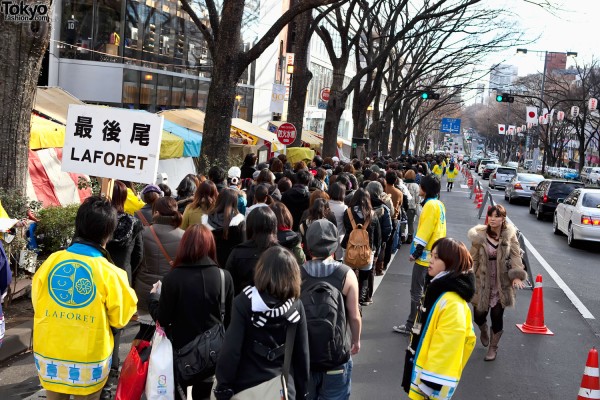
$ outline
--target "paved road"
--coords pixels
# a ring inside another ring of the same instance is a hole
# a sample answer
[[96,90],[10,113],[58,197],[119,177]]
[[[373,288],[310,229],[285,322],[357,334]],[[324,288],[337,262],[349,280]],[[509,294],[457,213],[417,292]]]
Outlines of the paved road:
[[[576,397],[588,352],[591,347],[600,345],[595,320],[584,319],[559,287],[551,278],[539,262],[530,256],[534,273],[542,273],[544,280],[545,319],[548,327],[554,332],[554,336],[524,335],[513,326],[525,321],[532,291],[524,290],[518,293],[517,306],[505,313],[505,332],[501,342],[497,361],[484,363],[485,349],[478,343],[467,366],[454,399],[477,400],[495,398],[561,400]],[[407,337],[394,333],[390,328],[405,319],[409,310],[410,273],[412,266],[408,261],[408,246],[403,246],[397,254],[388,272],[379,283],[373,305],[364,310],[362,350],[354,360],[352,399],[406,399],[400,385]],[[600,316],[600,300],[595,296],[598,279],[596,270],[599,251],[594,245],[572,250],[566,244],[566,238],[552,235],[550,222],[540,222],[528,214],[527,205],[506,205],[509,215],[531,243],[572,289],[594,316]],[[31,355],[24,355],[0,367],[0,400],[24,399],[39,389]],[[447,205],[448,235],[466,242],[466,231],[478,222],[473,201],[467,200],[468,190],[458,183],[452,193],[442,192],[442,199]],[[135,332],[135,328],[130,328],[121,347],[122,358]],[[495,199],[504,205],[503,192],[495,191]]]

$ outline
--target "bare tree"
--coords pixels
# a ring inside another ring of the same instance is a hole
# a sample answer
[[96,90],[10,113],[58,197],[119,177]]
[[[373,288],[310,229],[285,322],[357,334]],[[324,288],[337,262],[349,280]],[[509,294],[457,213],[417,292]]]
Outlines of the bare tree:
[[[205,171],[212,165],[228,166],[227,152],[222,150],[229,147],[231,119],[235,103],[236,86],[239,79],[250,64],[257,59],[276,38],[281,30],[298,15],[313,8],[338,2],[344,0],[300,0],[291,6],[267,31],[252,47],[245,49],[243,45],[241,31],[245,7],[248,0],[223,0],[219,12],[216,0],[203,0],[200,4],[185,0],[181,0],[182,7],[189,15],[206,40],[212,61],[211,83],[208,94],[202,146],[199,165],[200,170]],[[199,17],[200,11],[205,11],[209,19],[205,20]]]
[[[1,108],[0,115],[0,149],[0,188],[13,189],[21,193],[25,194],[30,130],[30,121],[32,108],[43,56],[49,43],[50,29],[50,22],[40,21],[31,21],[21,22],[5,20],[0,23],[0,69],[2,77],[0,81]],[[38,2],[49,10],[51,4],[49,0]],[[6,18],[8,15],[2,14],[0,18]]]

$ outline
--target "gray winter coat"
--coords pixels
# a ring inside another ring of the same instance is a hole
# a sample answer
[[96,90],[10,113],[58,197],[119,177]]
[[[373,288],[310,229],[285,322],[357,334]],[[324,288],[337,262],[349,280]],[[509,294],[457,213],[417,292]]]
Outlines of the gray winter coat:
[[[143,235],[144,256],[134,283],[134,289],[138,297],[138,307],[140,310],[147,311],[148,297],[153,284],[160,280],[171,270],[171,266],[160,249],[149,227],[144,227]],[[170,225],[171,219],[168,217],[155,217],[153,226],[157,236],[171,259],[175,260],[176,255],[179,243],[185,231],[179,228],[175,228]]]
[[[511,223],[506,223],[506,227],[502,230],[497,251],[497,287],[499,290],[499,296],[502,307],[510,307],[514,305],[516,299],[512,281],[517,278],[522,280],[526,279],[527,275],[522,262],[516,228]],[[475,275],[476,286],[475,293],[471,302],[475,308],[481,311],[485,311],[489,309],[490,291],[488,272],[488,257],[486,241],[486,233],[487,225],[477,225],[469,230],[468,237],[472,244],[470,251],[473,261],[473,267]]]

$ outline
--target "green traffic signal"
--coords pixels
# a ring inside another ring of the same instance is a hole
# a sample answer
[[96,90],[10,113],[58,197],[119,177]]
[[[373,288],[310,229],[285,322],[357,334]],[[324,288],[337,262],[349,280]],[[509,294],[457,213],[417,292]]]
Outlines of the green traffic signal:
[[429,96],[429,93],[427,92],[422,92],[421,97],[422,99],[427,100]]
[[503,96],[501,95],[497,95],[496,97],[496,101],[498,102],[502,102],[503,100]]

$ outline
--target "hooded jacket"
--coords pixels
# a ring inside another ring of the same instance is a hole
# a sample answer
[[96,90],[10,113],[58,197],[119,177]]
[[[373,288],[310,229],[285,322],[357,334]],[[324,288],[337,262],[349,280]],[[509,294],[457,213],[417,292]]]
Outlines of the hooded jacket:
[[434,243],[439,239],[446,236],[446,210],[444,205],[441,201],[434,198],[429,198],[424,201],[422,205],[423,208],[419,219],[416,233],[410,251],[411,255],[418,251],[417,246],[422,246],[423,250],[416,259],[416,264],[427,267],[429,263],[431,249]]
[[230,273],[233,279],[235,291],[236,295],[240,293],[245,286],[253,285],[253,281],[254,269],[260,256],[265,249],[259,248],[256,242],[251,239],[239,244],[232,249],[226,262],[225,267]]
[[279,244],[284,247],[292,251],[299,265],[303,265],[306,260],[304,252],[302,248],[301,241],[299,234],[289,229],[278,228],[277,235],[277,239]]
[[392,218],[390,209],[381,199],[377,198],[372,198],[371,202],[373,210],[378,218],[381,231],[381,237],[382,243],[387,242],[392,232]]
[[203,225],[207,226],[212,232],[215,240],[217,253],[217,261],[219,266],[224,266],[233,248],[244,240],[245,232],[245,219],[243,214],[237,214],[230,219],[227,238],[222,237],[224,233],[223,229],[225,225],[223,213],[218,214],[202,215],[201,219]]
[[112,238],[106,245],[106,249],[115,265],[127,272],[129,283],[133,285],[133,277],[143,257],[143,236],[142,238],[143,225],[140,220],[133,216],[126,213],[118,213],[118,222]]
[[[499,291],[499,297],[502,307],[510,307],[514,305],[516,299],[516,295],[511,282],[516,278],[524,280],[528,277],[522,262],[520,246],[517,237],[517,231],[513,224],[506,223],[506,227],[502,230],[497,250],[497,281],[496,286]],[[478,225],[468,230],[468,238],[472,243],[470,250],[471,255],[473,259],[473,268],[476,280],[476,289],[475,294],[471,302],[477,310],[488,311],[491,292],[489,281],[488,270],[489,264],[486,241],[486,233],[487,225]]]
[[[450,399],[458,384],[464,368],[474,348],[476,339],[473,329],[471,312],[468,303],[475,291],[474,274],[470,273],[454,276],[442,272],[432,280],[428,277],[428,282],[415,322],[406,355],[402,386],[411,399]],[[418,385],[425,384],[434,391],[428,398]]]
[[[286,336],[286,331],[291,324],[297,324],[288,383],[289,400],[304,399],[306,394],[309,375],[309,346],[305,313],[302,303],[296,299],[289,299],[284,302],[274,298],[267,293],[262,293],[252,286],[248,286],[234,299],[231,322],[226,332],[216,370],[217,390],[230,389],[237,393],[271,379],[281,374],[283,365]],[[271,360],[267,359],[266,354],[271,350],[276,357]]]

